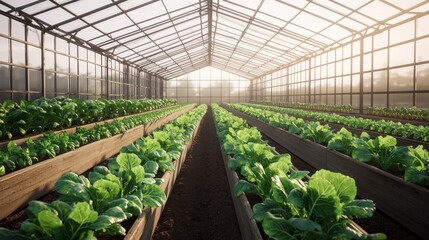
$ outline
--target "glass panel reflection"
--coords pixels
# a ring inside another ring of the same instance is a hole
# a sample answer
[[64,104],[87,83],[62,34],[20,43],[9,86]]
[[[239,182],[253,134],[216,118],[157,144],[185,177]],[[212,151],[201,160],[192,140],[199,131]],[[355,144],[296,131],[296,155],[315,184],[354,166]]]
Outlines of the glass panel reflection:
[[413,95],[408,93],[402,93],[398,94],[390,94],[389,96],[389,100],[390,106],[388,107],[398,107],[402,106],[411,107],[413,104]]
[[416,90],[429,90],[429,64],[425,64],[421,65],[417,65],[416,68]]
[[412,91],[413,89],[414,84],[413,77],[414,79],[413,72],[413,67],[404,67],[406,68],[391,69],[389,73],[389,91]]

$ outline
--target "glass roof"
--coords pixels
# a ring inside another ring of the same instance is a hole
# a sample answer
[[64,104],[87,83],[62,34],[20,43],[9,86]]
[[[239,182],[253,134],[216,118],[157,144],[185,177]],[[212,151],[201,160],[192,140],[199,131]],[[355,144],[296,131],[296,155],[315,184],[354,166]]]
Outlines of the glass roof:
[[241,0],[55,0],[0,0],[0,11],[29,20],[47,31],[51,31],[71,41],[83,42],[95,50],[115,55],[126,61],[140,66],[145,70],[165,78],[170,79],[210,65],[236,74],[249,79],[258,77],[316,52],[348,42],[356,36],[364,35],[385,27],[413,17],[429,9],[429,1],[418,0]]

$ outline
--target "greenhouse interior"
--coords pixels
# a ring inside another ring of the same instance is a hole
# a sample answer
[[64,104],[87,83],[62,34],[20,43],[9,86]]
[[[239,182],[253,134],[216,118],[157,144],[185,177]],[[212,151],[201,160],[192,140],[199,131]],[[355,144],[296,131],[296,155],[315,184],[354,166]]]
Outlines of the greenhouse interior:
[[429,238],[429,1],[421,0],[65,0],[2,0],[0,6],[0,240],[64,239],[119,239],[274,240],[383,239],[413,240]]

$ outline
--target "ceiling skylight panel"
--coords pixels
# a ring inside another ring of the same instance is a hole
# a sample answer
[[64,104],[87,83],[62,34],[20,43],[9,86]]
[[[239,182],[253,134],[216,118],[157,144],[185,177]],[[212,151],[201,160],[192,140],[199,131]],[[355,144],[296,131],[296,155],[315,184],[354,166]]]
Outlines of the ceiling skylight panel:
[[318,17],[309,14],[304,12],[302,12],[292,21],[295,25],[300,26],[302,26],[307,29],[311,30],[315,32],[318,32],[327,27],[331,24],[330,23]]
[[324,44],[325,46],[333,43],[334,41],[331,39],[326,37],[319,34],[316,35],[311,38],[319,42]]
[[81,15],[82,14],[104,6],[109,4],[112,3],[111,1],[107,0],[96,0],[98,1],[90,0],[81,0],[65,5],[64,7],[77,15]]
[[318,16],[320,16],[322,18],[328,19],[331,21],[335,22],[341,19],[343,16],[325,8],[312,3],[305,8],[305,10],[315,14]]
[[129,18],[122,14],[116,17],[107,19],[93,26],[95,27],[106,33],[108,33],[116,31],[124,27],[125,26],[129,26],[133,24],[129,19]]
[[83,29],[78,32],[76,36],[84,40],[87,40],[92,39],[98,37],[103,34],[99,31],[93,28],[93,27],[90,27]]
[[177,0],[162,0],[164,3],[168,11],[172,11],[186,7],[190,4],[189,3],[188,1],[181,0],[183,1]]
[[113,38],[117,38],[122,36],[125,35],[130,34],[134,34],[140,31],[140,29],[134,25],[132,25],[128,27],[123,29],[112,32],[110,32],[110,36]]
[[[49,1],[43,1],[43,2],[33,5],[22,10],[25,12],[32,15],[39,12],[53,7],[57,7],[58,6]],[[17,1],[16,0],[12,2],[15,2],[14,4],[10,4],[12,5],[16,5],[16,3],[17,2],[24,2],[22,1]],[[36,17],[38,16],[36,15],[35,15]],[[6,0],[5,2],[7,2]],[[23,5],[25,5],[24,3]]]
[[153,18],[157,18],[162,15],[167,13],[161,1],[160,1],[153,3],[129,12],[127,13],[134,21],[135,22],[141,22],[146,21]]
[[253,15],[254,13],[257,9],[261,1],[262,0],[250,0],[252,1],[246,0],[220,0],[220,5],[234,10],[244,14]]
[[415,14],[406,13],[408,14],[403,14],[395,18],[388,21],[386,22],[389,24],[395,24],[406,20],[415,16]]
[[372,16],[370,17],[379,21],[382,21],[400,12],[399,10],[392,7],[380,1],[376,0],[367,5],[360,9],[359,12],[367,16]]
[[286,22],[280,19],[275,18],[264,13],[260,12],[258,12],[255,17],[260,20],[271,24],[277,27],[278,28],[282,28],[286,23]]
[[120,10],[116,7],[112,7],[99,11],[96,12],[87,16],[83,17],[83,21],[84,20],[90,23],[94,23],[95,22],[103,19],[107,19],[111,17],[115,14],[121,13],[120,12]]
[[351,29],[355,30],[357,32],[361,32],[362,30],[366,28],[366,26],[352,19],[348,18],[345,18],[341,20],[338,22],[342,25],[346,26]]
[[342,6],[334,1],[330,0],[313,0],[313,3],[322,5],[323,6],[331,10],[339,13],[345,16],[351,13],[351,10],[347,8]]
[[37,18],[49,24],[50,25],[54,25],[58,23],[62,22],[74,17],[73,15],[62,9],[58,8],[51,10],[38,15],[37,14]]
[[371,1],[369,0],[334,0],[334,2],[336,2],[347,7],[351,9],[357,9],[361,7],[367,3]]
[[401,0],[389,0],[388,2],[404,10],[407,9],[411,8],[423,2],[423,0],[405,0],[407,1]]
[[80,28],[81,28],[87,25],[86,23],[78,19],[78,20],[73,21],[60,26],[59,28],[64,31],[67,32],[73,32],[73,30]]
[[377,22],[365,16],[364,15],[357,12],[355,12],[351,14],[350,13],[349,18],[350,18],[354,20],[362,23],[368,26],[371,26],[377,23]]
[[289,21],[299,13],[299,10],[286,5],[279,2],[275,0],[269,0],[264,2],[260,10],[260,11],[273,16],[277,18],[282,19],[285,23]]
[[347,30],[337,25],[333,25],[324,30],[319,34],[321,34],[335,40],[340,40],[352,34]]
[[106,36],[102,36],[97,38],[96,38],[91,41],[90,42],[95,45],[101,44],[108,41],[112,41],[110,40],[112,39]]

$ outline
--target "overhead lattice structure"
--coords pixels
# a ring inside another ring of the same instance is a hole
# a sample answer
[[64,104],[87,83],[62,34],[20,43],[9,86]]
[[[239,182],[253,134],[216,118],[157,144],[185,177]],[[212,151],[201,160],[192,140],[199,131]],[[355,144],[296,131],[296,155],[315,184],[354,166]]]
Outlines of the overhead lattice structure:
[[156,0],[37,0],[30,1],[17,0],[0,1],[0,10],[26,19],[27,22],[77,43],[85,45],[98,52],[117,56],[126,61],[138,65],[143,69],[166,79],[170,79],[207,66],[211,66],[234,73],[249,79],[253,79],[290,63],[326,49],[332,48],[360,37],[425,13],[429,10],[429,1],[417,0],[337,0],[333,1],[323,0]]

